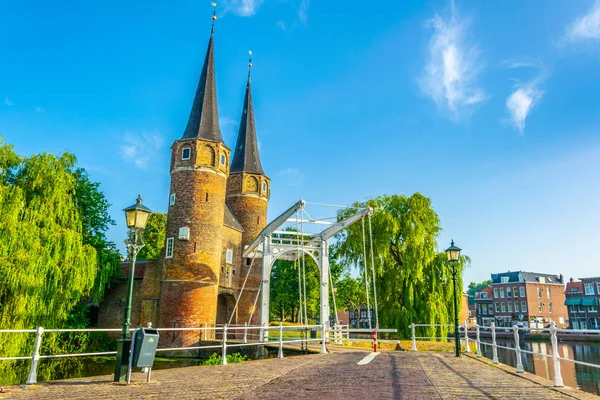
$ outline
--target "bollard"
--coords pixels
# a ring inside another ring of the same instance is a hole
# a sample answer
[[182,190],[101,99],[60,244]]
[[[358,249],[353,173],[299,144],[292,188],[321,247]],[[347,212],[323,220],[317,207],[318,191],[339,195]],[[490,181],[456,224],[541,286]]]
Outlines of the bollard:
[[558,347],[557,333],[558,329],[554,321],[551,321],[550,331],[551,333],[551,341],[553,349],[552,357],[553,361],[554,371],[554,387],[564,387],[563,378],[562,380],[560,362],[559,358]]
[[34,352],[32,355],[32,360],[31,365],[30,372],[27,379],[26,384],[37,384],[37,368],[38,362],[40,357],[39,352],[41,346],[42,336],[44,329],[43,327],[38,327],[36,333],[34,348]]
[[248,324],[246,321],[244,324],[244,328],[243,343],[247,343],[247,334]]
[[496,335],[496,328],[495,323],[491,323],[492,339],[493,361],[492,359],[492,364],[497,364],[499,363],[497,350]]
[[282,322],[280,322],[279,331],[279,347],[278,358],[280,358],[280,359],[284,357],[283,354],[283,327]]
[[517,325],[514,325],[513,327],[515,343],[516,363],[516,372],[519,373],[523,373],[524,371],[522,361],[521,353],[521,349],[519,343],[519,329]]
[[377,352],[377,329],[375,329],[373,333],[373,348],[374,352]]
[[224,324],[223,327],[223,336],[222,345],[223,343],[222,350],[222,365],[227,365],[226,353],[227,333],[227,324]]
[[466,320],[464,324],[465,334],[465,342],[466,348],[465,352],[467,353],[471,353],[469,342],[468,331],[468,325]]
[[322,342],[321,350],[321,354],[327,354],[326,344],[327,332],[327,322],[324,322],[322,326],[322,332],[321,336]]
[[476,350],[477,358],[481,358],[482,357],[481,352],[480,330],[480,327],[477,323],[476,326]]
[[411,351],[418,351],[417,348],[416,343],[415,328],[415,324],[413,323],[409,326],[411,327],[412,337],[412,346]]

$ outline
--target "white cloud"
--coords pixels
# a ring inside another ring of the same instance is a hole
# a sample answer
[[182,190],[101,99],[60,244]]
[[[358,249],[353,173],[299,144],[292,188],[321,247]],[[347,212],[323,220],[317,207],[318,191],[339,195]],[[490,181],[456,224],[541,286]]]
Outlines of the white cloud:
[[276,26],[283,30],[284,32],[286,31],[286,27],[285,23],[281,20],[279,20],[276,22]]
[[310,4],[310,0],[301,0],[301,2],[298,11],[298,17],[303,24],[306,24],[308,20],[308,11]]
[[278,172],[278,175],[280,178],[287,186],[296,187],[300,186],[304,180],[304,176],[302,172],[295,168],[286,168]]
[[236,14],[240,16],[246,17],[254,15],[262,4],[264,0],[229,0],[225,2],[225,9],[226,11],[230,10]]
[[124,134],[120,148],[120,152],[122,157],[125,162],[132,163],[142,169],[147,169],[150,165],[151,161],[155,158],[157,151],[163,146],[163,138],[158,132],[148,133],[137,133],[128,131]]
[[43,112],[46,110],[40,106],[35,106],[34,108],[35,112]]
[[567,27],[565,38],[572,41],[578,41],[600,39],[600,1],[596,1],[593,7],[584,15],[578,18]]
[[522,87],[519,83],[512,94],[507,98],[506,107],[509,113],[509,122],[521,133],[523,133],[525,126],[525,121],[534,106],[536,106],[541,100],[544,94],[544,92],[537,87],[539,80],[535,80]]
[[440,109],[449,110],[453,118],[457,120],[473,111],[473,106],[485,101],[488,97],[484,91],[477,83],[477,77],[483,66],[479,60],[479,52],[476,45],[469,43],[465,38],[468,23],[460,19],[452,2],[450,17],[445,19],[438,14],[426,24],[433,29],[433,34],[429,42],[428,51],[428,59],[422,76],[419,83],[422,91],[433,99]]
[[12,101],[7,97],[5,97],[4,104],[8,106],[9,106],[9,107],[14,105],[14,102]]

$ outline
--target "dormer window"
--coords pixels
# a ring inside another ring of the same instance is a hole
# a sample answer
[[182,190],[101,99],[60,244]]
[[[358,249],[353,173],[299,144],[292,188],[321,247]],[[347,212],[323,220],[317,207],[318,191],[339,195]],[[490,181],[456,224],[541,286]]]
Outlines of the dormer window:
[[226,156],[223,154],[221,154],[220,159],[220,163],[221,165],[225,165],[226,163]]
[[182,160],[186,160],[190,159],[191,155],[191,148],[187,147],[186,147],[182,149]]
[[501,278],[501,283],[507,283],[509,282],[509,278],[508,276],[504,276],[502,277]]

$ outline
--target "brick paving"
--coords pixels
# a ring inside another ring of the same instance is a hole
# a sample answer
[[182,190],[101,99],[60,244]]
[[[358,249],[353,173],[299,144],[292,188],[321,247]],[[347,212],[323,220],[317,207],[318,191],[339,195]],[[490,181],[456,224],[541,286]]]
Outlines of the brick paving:
[[134,373],[131,386],[113,384],[110,376],[83,378],[45,383],[23,388],[18,386],[5,388],[6,393],[0,393],[0,399],[105,399],[128,398],[165,399],[293,399],[297,398],[324,399],[516,399],[596,399],[600,398],[571,389],[553,390],[551,382],[526,374],[518,376],[469,357],[456,358],[450,353],[383,352],[368,365],[356,365],[369,352],[361,351],[344,351],[326,355],[309,355],[248,362],[223,366],[204,366],[155,371],[152,375],[153,382],[145,384],[145,374]]

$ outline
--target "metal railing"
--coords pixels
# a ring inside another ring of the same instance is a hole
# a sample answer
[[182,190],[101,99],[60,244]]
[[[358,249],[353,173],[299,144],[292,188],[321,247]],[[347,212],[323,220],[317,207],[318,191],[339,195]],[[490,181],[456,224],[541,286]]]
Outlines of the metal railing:
[[[514,351],[516,358],[516,373],[523,373],[522,353],[525,353],[545,357],[552,358],[553,364],[554,387],[565,387],[561,373],[560,361],[564,361],[589,367],[596,368],[600,368],[598,364],[589,363],[560,356],[558,350],[558,340],[557,333],[572,333],[593,334],[600,335],[600,331],[596,330],[578,329],[562,329],[557,327],[554,321],[550,321],[550,328],[540,328],[520,327],[516,325],[509,327],[503,327],[504,331],[508,329],[513,332],[514,347],[498,345],[496,338],[498,329],[493,322],[490,326],[483,327],[475,324],[475,339],[469,338],[468,324],[461,325],[459,329],[458,337],[465,340],[465,353],[471,353],[470,342],[475,342],[476,358],[482,358],[481,345],[492,347],[492,364],[499,364],[498,353],[498,348],[504,349],[508,351]],[[550,339],[552,347],[552,354],[525,350],[520,347],[519,331],[536,333],[547,332],[550,334]],[[417,351],[416,339],[449,339],[436,337],[432,338],[428,337],[419,337],[415,335],[415,327],[443,326],[450,327],[454,325],[436,324],[413,324],[410,325],[412,337],[412,351]],[[482,330],[491,332],[492,343],[481,341],[480,335]]]
[[[373,341],[376,345],[377,332],[396,333],[397,329],[353,329],[346,325],[340,325],[330,328],[327,323],[322,325],[295,325],[285,326],[281,323],[276,326],[251,326],[247,324],[241,325],[225,325],[209,327],[209,326],[189,328],[156,328],[160,332],[198,332],[203,341],[221,341],[217,344],[180,347],[171,347],[157,348],[157,352],[198,350],[203,349],[221,349],[221,361],[223,365],[227,364],[227,349],[274,344],[278,344],[278,358],[284,358],[283,345],[300,343],[307,348],[309,342],[321,341],[321,354],[327,354],[326,344],[331,340],[330,335],[333,331],[334,341],[341,344],[341,340],[350,341]],[[30,372],[25,384],[37,384],[37,368],[40,359],[72,357],[117,355],[117,351],[62,354],[40,354],[40,350],[44,333],[57,332],[122,332],[122,329],[46,329],[41,326],[36,329],[0,330],[0,333],[21,334],[35,334],[35,340],[33,354],[28,356],[0,357],[0,361],[19,360],[31,360]],[[299,333],[298,338],[284,338],[284,331],[295,331]],[[352,338],[351,334],[373,334],[374,339]],[[269,338],[269,332],[274,332],[276,337],[274,341]],[[313,339],[307,337],[309,330],[315,332]],[[316,331],[320,331],[320,337],[316,337]],[[130,329],[131,333],[136,329]]]

